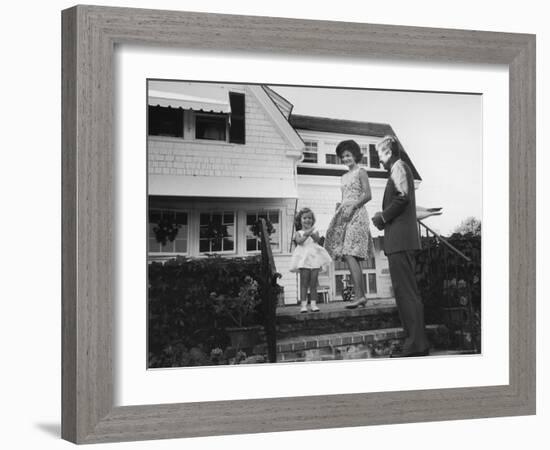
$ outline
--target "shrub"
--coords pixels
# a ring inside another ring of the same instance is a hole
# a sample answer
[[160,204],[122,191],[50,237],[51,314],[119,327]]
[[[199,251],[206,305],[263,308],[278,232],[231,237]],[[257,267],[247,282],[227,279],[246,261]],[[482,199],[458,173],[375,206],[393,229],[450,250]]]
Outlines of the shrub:
[[[179,257],[162,263],[152,262],[148,268],[148,345],[149,367],[171,367],[193,365],[217,364],[220,360],[220,354],[228,345],[228,337],[224,329],[231,324],[229,317],[219,311],[219,298],[250,298],[249,288],[260,280],[260,256],[241,258],[222,258],[217,255],[205,258],[195,259]],[[262,317],[259,308],[259,302],[248,302],[253,303],[254,314],[250,314],[249,321],[261,324]]]
[[258,282],[247,275],[236,297],[228,297],[224,295],[219,295],[215,292],[210,293],[211,300],[213,298],[215,312],[220,318],[224,318],[230,321],[232,326],[237,327],[242,327],[257,323],[256,311],[260,303],[260,299],[258,287]]
[[452,329],[462,330],[460,334],[470,333],[474,337],[476,348],[480,350],[481,284],[481,236],[470,233],[465,234],[454,234],[446,239],[449,243],[469,257],[471,261],[467,263],[463,258],[451,251],[434,237],[422,237],[422,249],[417,255],[416,262],[418,286],[425,306],[426,323],[438,324],[445,323]]

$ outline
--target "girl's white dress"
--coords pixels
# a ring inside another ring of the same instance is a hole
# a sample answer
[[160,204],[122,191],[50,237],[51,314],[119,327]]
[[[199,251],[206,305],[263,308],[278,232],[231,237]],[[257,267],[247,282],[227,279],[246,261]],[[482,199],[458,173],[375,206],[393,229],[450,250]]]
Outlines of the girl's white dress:
[[[297,245],[291,258],[290,269],[291,272],[298,272],[300,268],[315,269],[320,269],[330,264],[332,260],[328,252],[310,237],[309,237],[301,244]],[[304,231],[299,229],[298,233],[302,236]]]

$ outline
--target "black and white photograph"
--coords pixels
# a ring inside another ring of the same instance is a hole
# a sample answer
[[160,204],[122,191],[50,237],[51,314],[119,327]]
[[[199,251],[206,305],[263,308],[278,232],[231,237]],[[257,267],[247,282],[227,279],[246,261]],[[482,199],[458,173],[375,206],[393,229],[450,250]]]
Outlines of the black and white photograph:
[[429,92],[148,79],[147,83],[148,289],[148,368],[351,360],[375,358],[458,356],[481,354],[482,96],[475,93]]

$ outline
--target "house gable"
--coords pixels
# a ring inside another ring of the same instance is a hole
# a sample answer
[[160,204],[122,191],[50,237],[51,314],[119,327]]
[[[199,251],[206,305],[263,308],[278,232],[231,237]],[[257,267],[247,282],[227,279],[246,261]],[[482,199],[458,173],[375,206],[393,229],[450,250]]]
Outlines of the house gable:
[[304,144],[300,136],[296,131],[289,123],[286,117],[266,91],[263,86],[254,85],[250,85],[249,88],[251,92],[255,95],[259,103],[263,108],[265,113],[270,119],[278,131],[281,136],[286,142],[290,148],[287,152],[287,156],[294,156],[298,159],[302,157],[302,152],[304,148]]

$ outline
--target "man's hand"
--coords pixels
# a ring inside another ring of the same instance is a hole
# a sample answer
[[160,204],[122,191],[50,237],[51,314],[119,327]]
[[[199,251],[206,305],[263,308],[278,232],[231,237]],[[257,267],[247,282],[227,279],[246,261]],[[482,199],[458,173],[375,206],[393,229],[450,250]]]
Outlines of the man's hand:
[[385,226],[385,222],[384,220],[381,212],[376,212],[372,219],[373,224],[375,225],[377,229],[382,230],[383,230]]

